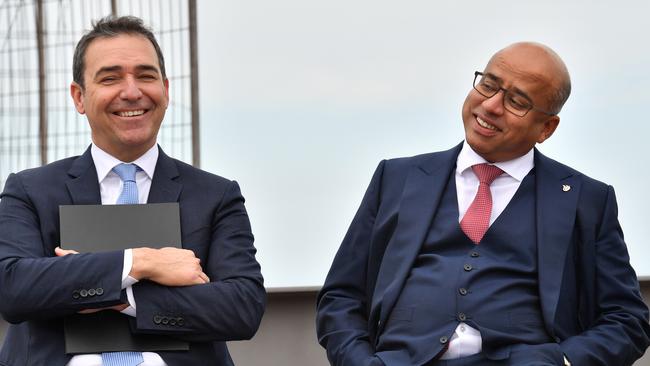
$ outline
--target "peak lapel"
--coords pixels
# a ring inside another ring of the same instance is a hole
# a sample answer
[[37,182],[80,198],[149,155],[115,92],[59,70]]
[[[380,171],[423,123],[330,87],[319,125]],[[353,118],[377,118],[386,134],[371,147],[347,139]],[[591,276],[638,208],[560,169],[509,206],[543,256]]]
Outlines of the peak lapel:
[[535,149],[536,189],[536,208],[537,212],[536,223],[538,254],[538,268],[539,288],[543,315],[548,330],[552,332],[565,266],[567,253],[572,242],[572,236],[574,227],[578,198],[580,193],[581,181],[572,170],[546,157]]
[[379,319],[385,320],[397,299],[414,261],[419,252],[439,203],[441,197],[454,166],[462,144],[453,149],[443,152],[420,165],[411,167],[404,189],[400,206],[398,222],[394,234],[387,247],[375,287],[380,293],[376,293],[373,297],[372,309],[380,309]]
[[78,205],[101,204],[101,199],[98,179],[96,170],[92,158],[89,147],[84,153],[74,161],[71,167],[68,171],[68,175],[72,178],[65,183],[71,198],[72,204]]
[[182,189],[182,184],[176,181],[179,176],[179,174],[177,166],[173,159],[166,155],[159,146],[159,155],[154,174],[148,198],[147,203],[155,203],[178,202]]

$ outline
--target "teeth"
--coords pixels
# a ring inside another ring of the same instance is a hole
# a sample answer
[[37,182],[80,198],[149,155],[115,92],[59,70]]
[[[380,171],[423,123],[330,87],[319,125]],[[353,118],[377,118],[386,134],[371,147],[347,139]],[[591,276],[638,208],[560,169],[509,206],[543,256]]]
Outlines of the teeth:
[[122,117],[127,117],[138,116],[143,114],[146,112],[143,110],[136,110],[132,111],[128,111],[118,112],[117,114]]
[[476,117],[476,119],[481,126],[485,128],[487,128],[492,130],[496,130],[498,129],[494,126],[487,123],[480,118],[478,117]]

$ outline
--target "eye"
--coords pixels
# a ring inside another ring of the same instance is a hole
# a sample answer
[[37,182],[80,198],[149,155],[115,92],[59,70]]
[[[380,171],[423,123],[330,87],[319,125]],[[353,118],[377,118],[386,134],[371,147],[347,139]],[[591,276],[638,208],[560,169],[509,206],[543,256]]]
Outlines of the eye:
[[157,80],[157,76],[152,74],[143,74],[138,77],[142,80],[149,81]]
[[118,80],[118,78],[114,76],[106,76],[100,79],[100,83],[105,84],[111,84]]
[[515,94],[513,95],[509,95],[507,99],[509,105],[514,108],[518,110],[527,110],[531,108],[531,102],[526,98],[520,95]]
[[480,84],[479,84],[482,89],[489,92],[493,92],[498,91],[500,87],[496,81],[489,78],[485,78],[481,79]]

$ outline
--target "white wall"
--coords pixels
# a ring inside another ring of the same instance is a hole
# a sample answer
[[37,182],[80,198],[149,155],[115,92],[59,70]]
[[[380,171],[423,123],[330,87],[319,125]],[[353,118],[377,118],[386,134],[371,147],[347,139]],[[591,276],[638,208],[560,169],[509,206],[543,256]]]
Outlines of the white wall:
[[493,52],[516,40],[542,41],[556,50],[565,60],[573,77],[573,94],[561,115],[562,121],[557,134],[539,148],[545,153],[613,186],[617,189],[621,219],[635,267],[642,275],[650,276],[650,248],[642,238],[650,237],[650,228],[643,210],[649,199],[641,193],[650,175],[634,163],[649,158],[644,146],[650,131],[647,114],[650,101],[650,50],[647,16],[650,12],[650,2],[644,0],[515,2],[504,0],[482,1],[431,1],[335,0],[316,2],[296,0],[199,1],[199,46],[203,168],[240,181],[249,209],[266,283],[268,287],[321,286],[336,250],[356,210],[378,160],[449,148],[463,139],[459,109],[471,86],[473,70],[481,70]]

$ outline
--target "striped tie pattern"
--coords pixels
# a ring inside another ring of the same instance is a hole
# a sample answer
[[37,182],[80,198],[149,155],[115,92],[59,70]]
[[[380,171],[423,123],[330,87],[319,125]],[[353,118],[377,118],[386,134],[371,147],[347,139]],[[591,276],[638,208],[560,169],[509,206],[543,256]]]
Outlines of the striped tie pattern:
[[135,366],[141,364],[143,361],[143,355],[139,352],[110,352],[106,353],[101,353],[103,366]]
[[503,173],[501,169],[493,165],[484,163],[471,166],[473,171],[479,180],[479,185],[477,193],[474,199],[460,223],[462,230],[475,244],[479,244],[488,229],[492,206],[492,198],[490,190],[490,186],[495,179]]
[[[113,170],[120,178],[123,182],[123,188],[121,193],[116,202],[116,204],[139,204],[137,185],[135,179],[136,171],[140,168],[133,164],[127,164],[123,163],[114,167]],[[141,364],[144,360],[141,352],[108,352],[101,354],[103,366],[135,366]]]

